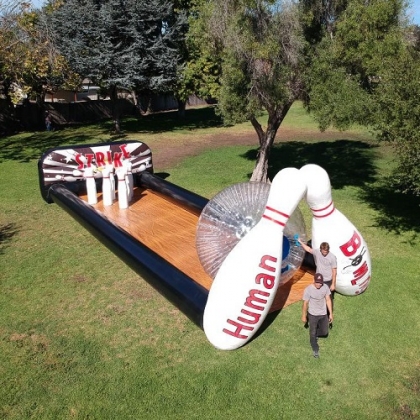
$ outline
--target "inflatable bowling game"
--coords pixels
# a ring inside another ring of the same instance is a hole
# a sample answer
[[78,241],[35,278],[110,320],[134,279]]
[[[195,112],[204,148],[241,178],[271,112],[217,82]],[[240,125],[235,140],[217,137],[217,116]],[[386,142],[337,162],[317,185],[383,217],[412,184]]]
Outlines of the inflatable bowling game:
[[[151,149],[145,144],[134,140],[107,144],[98,144],[62,147],[47,150],[40,159],[38,165],[41,194],[46,202],[57,204],[177,307],[197,325],[203,329],[203,317],[213,279],[204,268],[197,251],[197,234],[199,230],[200,216],[209,204],[209,200],[181,187],[171,183],[154,174]],[[278,311],[290,304],[301,300],[304,288],[313,281],[313,261],[306,255],[304,262],[279,286],[268,312]],[[121,180],[120,171],[129,167],[132,177],[125,185]],[[121,206],[119,195],[128,201],[128,207]],[[287,239],[282,246],[288,250],[292,248]],[[199,242],[203,248],[203,237]],[[213,245],[209,242],[209,251]]]

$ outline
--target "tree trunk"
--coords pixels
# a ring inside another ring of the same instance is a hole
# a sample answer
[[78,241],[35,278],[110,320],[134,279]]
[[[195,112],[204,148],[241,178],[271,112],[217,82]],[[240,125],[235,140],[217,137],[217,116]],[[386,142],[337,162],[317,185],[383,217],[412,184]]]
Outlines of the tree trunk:
[[256,164],[253,171],[250,181],[261,182],[269,182],[268,173],[268,160],[272,145],[274,141],[275,135],[273,137],[273,132],[268,130],[264,134],[263,144],[260,147],[258,153]]
[[258,135],[260,147],[259,148],[257,159],[250,181],[261,182],[269,182],[268,173],[268,163],[270,152],[278,130],[286,115],[294,101],[292,100],[286,102],[269,112],[267,125],[267,129],[265,132],[263,129],[255,118],[251,118],[251,122]]
[[137,94],[135,90],[132,90],[131,93],[133,100],[134,106],[137,107],[138,105],[138,101]]
[[111,100],[112,107],[112,111],[114,122],[114,130],[116,134],[120,134],[121,133],[120,120],[120,114],[118,97],[117,86],[113,85],[111,88],[110,96]]
[[181,99],[177,98],[178,106],[178,117],[181,118],[185,118],[186,105],[186,101]]
[[261,148],[263,145],[266,134],[258,121],[255,117],[256,116],[252,116],[250,120],[257,134],[259,141],[259,147]]

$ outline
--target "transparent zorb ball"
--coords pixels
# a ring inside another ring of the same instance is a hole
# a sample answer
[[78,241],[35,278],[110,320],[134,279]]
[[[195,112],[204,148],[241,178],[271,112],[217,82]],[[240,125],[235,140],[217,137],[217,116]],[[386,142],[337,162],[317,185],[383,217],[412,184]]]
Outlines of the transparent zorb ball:
[[[200,262],[208,275],[214,279],[223,261],[238,242],[258,223],[262,216],[267,202],[271,184],[258,182],[245,182],[233,185],[223,190],[207,203],[199,218],[196,235],[196,247]],[[297,241],[298,236],[305,242],[306,232],[304,220],[300,211],[297,207],[286,224],[283,234],[283,253],[281,273],[281,284],[291,279],[302,263],[305,253],[302,247]]]

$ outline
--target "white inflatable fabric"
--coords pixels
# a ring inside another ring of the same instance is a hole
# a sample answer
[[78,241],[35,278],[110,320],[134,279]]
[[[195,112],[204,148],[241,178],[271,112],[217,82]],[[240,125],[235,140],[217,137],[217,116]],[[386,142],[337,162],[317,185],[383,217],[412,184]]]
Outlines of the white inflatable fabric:
[[361,234],[356,228],[340,211],[336,209],[332,200],[330,179],[326,171],[320,166],[313,164],[304,165],[300,170],[307,186],[306,200],[313,214],[312,223],[312,248],[318,248],[322,242],[327,242],[330,246],[330,250],[337,258],[337,274],[336,291],[341,294],[349,296],[360,295],[368,286],[371,278],[372,266],[369,251],[366,243]]
[[246,236],[241,239],[228,255],[220,267],[210,289],[204,313],[203,322],[204,331],[208,339],[216,348],[224,350],[231,350],[239,348],[249,341],[260,327],[267,315],[276,294],[280,281],[282,257],[283,231],[287,221],[303,197],[306,191],[306,185],[301,172],[295,168],[285,168],[274,177],[265,209],[261,219]]

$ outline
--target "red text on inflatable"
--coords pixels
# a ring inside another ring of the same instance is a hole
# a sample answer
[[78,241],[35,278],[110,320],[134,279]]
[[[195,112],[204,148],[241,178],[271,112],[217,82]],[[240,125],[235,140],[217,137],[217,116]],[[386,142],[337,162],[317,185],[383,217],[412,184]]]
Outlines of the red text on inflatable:
[[[350,257],[354,255],[362,245],[362,240],[359,234],[355,230],[352,236],[349,241],[339,247],[342,252],[346,257]],[[358,281],[364,278],[369,272],[369,267],[366,261],[364,261],[363,264],[352,273],[354,278],[350,281],[353,286],[356,286]],[[370,278],[368,275],[368,279],[363,281],[359,286],[362,292],[367,286]]]
[[361,279],[368,273],[369,269],[369,268],[366,261],[362,264],[363,265],[353,272],[354,279],[351,282],[352,285],[356,285],[357,281]]
[[370,274],[362,283],[358,285],[360,290],[356,291],[356,294],[360,294],[367,288],[371,278]]
[[[244,308],[241,309],[240,314],[245,315],[246,317],[239,315],[235,320],[227,319],[227,323],[235,328],[232,330],[224,327],[223,332],[240,339],[246,339],[250,336],[245,333],[253,331],[266,307],[269,298],[271,294],[269,291],[257,289],[251,289],[244,303]],[[271,290],[275,285],[275,275],[277,258],[272,256],[264,255],[261,259],[259,267],[265,270],[255,276],[255,283],[264,287],[264,289]],[[270,261],[275,266],[269,265]]]
[[[91,167],[93,161],[95,160],[97,167],[103,167],[106,163],[111,164],[115,167],[113,168],[121,167],[123,166],[122,162],[122,158],[128,159],[131,155],[126,149],[128,145],[119,145],[121,152],[115,152],[107,151],[106,154],[102,152],[91,153],[87,153],[84,155],[80,153],[76,154],[75,159],[78,164],[79,164],[78,169],[80,170],[85,167]],[[85,158],[85,161],[81,158]]]
[[345,256],[350,257],[354,255],[357,251],[357,249],[361,246],[361,242],[362,242],[360,237],[356,231],[354,231],[353,235],[349,241],[344,244],[340,246],[340,250],[342,251]]

